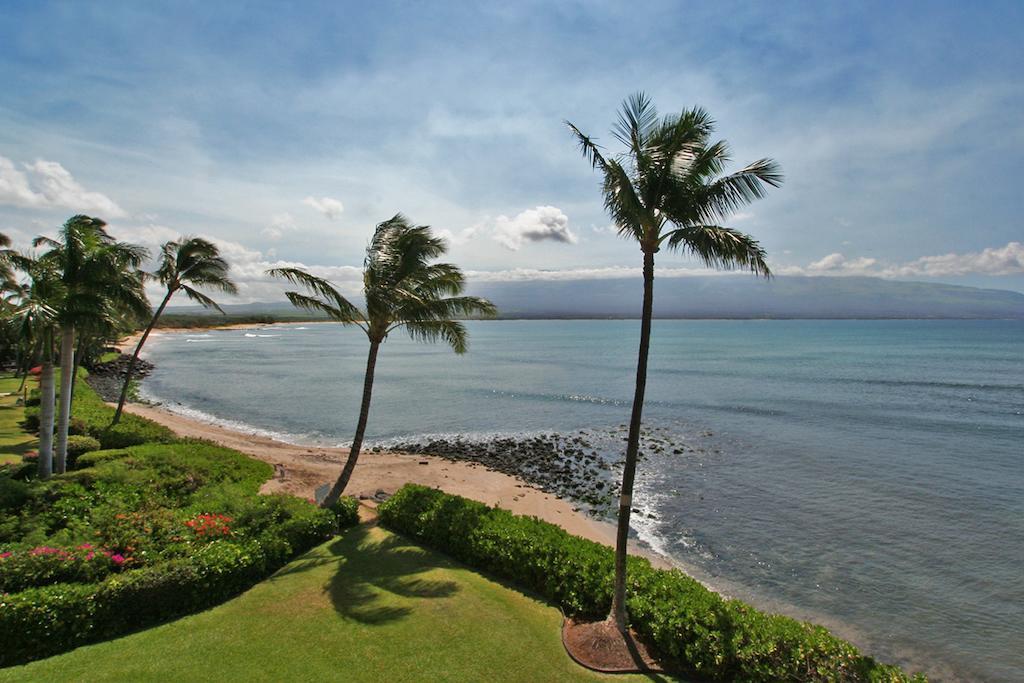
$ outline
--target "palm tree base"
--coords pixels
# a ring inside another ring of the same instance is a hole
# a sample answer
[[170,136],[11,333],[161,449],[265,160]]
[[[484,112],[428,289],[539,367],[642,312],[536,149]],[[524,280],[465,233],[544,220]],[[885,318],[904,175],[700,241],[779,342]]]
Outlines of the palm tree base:
[[668,673],[678,670],[663,658],[658,657],[652,649],[639,639],[638,635],[630,628],[624,632],[619,629],[613,619],[594,622],[581,622],[566,618],[562,625],[562,643],[571,658],[585,668],[604,673]]

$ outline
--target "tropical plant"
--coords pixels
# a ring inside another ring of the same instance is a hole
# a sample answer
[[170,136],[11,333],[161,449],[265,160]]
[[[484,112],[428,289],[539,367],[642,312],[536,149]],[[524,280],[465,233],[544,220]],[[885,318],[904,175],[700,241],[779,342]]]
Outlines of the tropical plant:
[[602,191],[605,207],[622,237],[638,243],[643,257],[643,304],[635,388],[619,502],[613,601],[609,617],[621,631],[626,628],[626,561],[628,533],[644,400],[651,329],[655,254],[664,246],[696,258],[708,267],[724,269],[746,268],[756,275],[771,277],[764,249],[750,236],[719,224],[739,208],[765,195],[767,186],[778,187],[783,179],[778,165],[770,159],[760,159],[735,172],[722,175],[730,159],[727,143],[709,139],[715,124],[707,112],[698,107],[660,118],[650,99],[640,92],[625,99],[612,134],[626,149],[611,157],[591,138],[566,121],[586,160],[603,175]]
[[359,416],[349,455],[340,475],[323,502],[324,507],[331,508],[345,491],[358,459],[367,423],[378,350],[391,332],[404,327],[413,340],[424,342],[444,341],[459,355],[467,350],[468,336],[465,326],[454,318],[476,316],[493,316],[496,312],[494,305],[486,299],[461,295],[464,288],[464,275],[454,264],[430,263],[445,253],[447,246],[444,240],[433,235],[428,226],[414,226],[400,213],[379,224],[368,246],[364,263],[363,287],[366,306],[364,312],[342,295],[331,282],[298,268],[272,268],[268,273],[303,288],[307,292],[287,291],[286,296],[293,305],[304,310],[326,314],[332,320],[359,327],[367,336],[370,346],[367,361]]
[[42,261],[27,255],[10,254],[11,261],[27,278],[27,282],[20,291],[12,318],[20,338],[27,347],[29,360],[38,355],[41,361],[40,388],[38,467],[39,478],[47,479],[53,472],[53,446],[55,390],[54,356],[55,338],[60,329],[59,306],[65,295],[59,273],[50,262]]
[[61,331],[61,383],[57,415],[54,472],[64,473],[73,384],[76,328],[93,326],[104,320],[112,320],[127,312],[140,318],[149,314],[150,309],[138,268],[147,255],[147,251],[141,246],[116,241],[105,229],[106,223],[100,219],[76,214],[63,225],[56,240],[43,236],[37,237],[32,244],[37,247],[43,246],[49,249],[38,258],[59,272],[63,290],[62,300],[57,308]]
[[6,293],[10,289],[17,285],[15,278],[9,256],[11,252],[9,248],[11,244],[11,240],[6,234],[0,233],[0,294]]
[[126,401],[133,372],[142,349],[152,330],[175,293],[182,290],[188,298],[208,308],[213,308],[223,313],[218,304],[212,299],[199,291],[195,287],[209,288],[230,294],[237,293],[237,287],[229,276],[229,265],[220,255],[217,246],[211,242],[198,237],[183,237],[178,240],[168,241],[162,247],[159,267],[150,277],[160,282],[166,289],[165,296],[145,329],[136,346],[128,367],[117,407],[111,425],[116,425],[119,421]]

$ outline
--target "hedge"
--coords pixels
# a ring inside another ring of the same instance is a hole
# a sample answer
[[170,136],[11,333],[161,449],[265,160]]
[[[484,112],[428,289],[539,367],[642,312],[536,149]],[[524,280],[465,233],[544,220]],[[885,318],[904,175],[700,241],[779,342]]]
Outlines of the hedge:
[[[782,616],[763,613],[737,600],[726,599],[677,570],[654,569],[644,558],[629,556],[628,580],[630,625],[662,654],[675,660],[702,678],[724,681],[924,681],[920,674],[911,678],[897,667],[880,664],[821,627]],[[444,552],[469,565],[488,572],[549,599],[569,615],[581,618],[601,618],[607,614],[611,601],[614,553],[610,548],[570,534],[554,525],[418,485],[408,484],[378,508],[382,525]]]

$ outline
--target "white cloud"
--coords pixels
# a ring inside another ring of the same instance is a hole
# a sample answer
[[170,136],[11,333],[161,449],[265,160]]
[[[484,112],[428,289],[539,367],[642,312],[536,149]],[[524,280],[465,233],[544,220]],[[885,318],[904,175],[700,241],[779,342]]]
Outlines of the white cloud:
[[302,203],[311,207],[322,214],[330,220],[335,220],[339,218],[344,211],[344,207],[341,201],[328,197],[323,197],[319,199],[309,196],[304,199]]
[[497,216],[493,238],[509,250],[518,250],[525,242],[554,241],[569,244],[576,244],[579,238],[568,228],[568,218],[559,208],[552,206],[540,206],[523,211],[511,219],[505,216]]
[[281,213],[273,216],[269,225],[261,230],[261,234],[268,239],[275,241],[280,240],[286,232],[292,232],[299,229],[292,215],[288,213]]
[[[548,270],[521,268],[497,271],[467,271],[466,276],[472,282],[556,281],[637,278],[642,277],[642,267],[611,266],[609,267],[568,269],[564,270]],[[659,268],[656,276],[660,278],[676,278],[681,277],[727,275],[735,274],[728,271],[719,271],[700,268]]]
[[1013,241],[1002,247],[988,248],[981,251],[963,254],[952,253],[935,256],[926,256],[890,269],[890,276],[895,277],[921,276],[932,277],[947,277],[977,274],[1000,276],[1024,274],[1024,243]]
[[0,203],[32,208],[64,208],[83,213],[94,213],[104,218],[116,218],[126,216],[125,211],[107,196],[97,192],[88,191],[77,182],[69,171],[59,163],[40,159],[31,164],[22,164],[24,171],[18,169],[11,159],[0,156]]
[[989,247],[979,252],[957,253],[923,257],[903,263],[885,264],[874,258],[863,257],[849,258],[837,251],[805,266],[783,266],[773,269],[779,275],[853,275],[889,278],[938,277],[956,277],[970,275],[1002,276],[1024,274],[1024,243],[1013,241],[1001,247]]
[[447,229],[437,229],[432,231],[438,236],[446,240],[451,245],[461,245],[466,243],[479,233],[482,227],[481,225],[477,224],[461,230],[457,232]]

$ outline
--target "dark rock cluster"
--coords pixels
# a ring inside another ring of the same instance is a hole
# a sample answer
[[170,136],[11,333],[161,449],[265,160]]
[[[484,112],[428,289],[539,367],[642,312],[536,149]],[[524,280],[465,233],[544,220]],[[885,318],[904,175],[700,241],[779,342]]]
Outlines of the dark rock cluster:
[[[600,430],[582,430],[573,434],[545,433],[485,438],[473,438],[461,435],[430,437],[414,440],[400,439],[369,449],[373,452],[390,452],[415,455],[433,455],[449,460],[476,463],[493,470],[515,476],[548,493],[575,501],[596,516],[602,517],[613,513],[616,505],[627,436],[626,424],[615,428]],[[707,451],[679,442],[676,436],[665,429],[656,427],[642,431],[640,461],[650,458],[670,458]]]
[[[87,380],[89,384],[105,401],[112,402],[119,400],[124,378],[128,371],[131,355],[122,354],[109,362],[95,363],[88,367],[89,373]],[[154,365],[140,358],[136,363],[133,373],[133,378],[137,380],[147,376],[153,371]]]
[[374,453],[383,451],[410,454],[428,454],[451,460],[477,463],[493,470],[518,477],[538,488],[561,498],[572,499],[595,510],[607,507],[617,494],[618,469],[602,457],[585,436],[544,433],[519,437],[499,437],[483,440],[475,440],[460,436],[432,438],[422,441],[398,441],[383,447],[373,447]]

